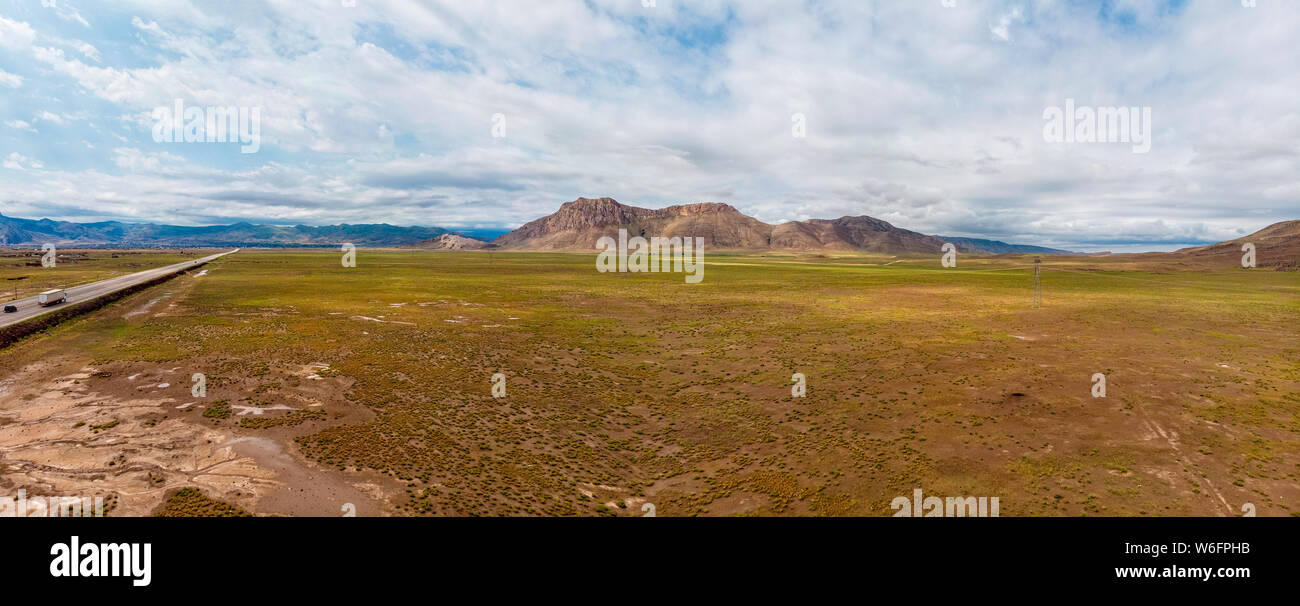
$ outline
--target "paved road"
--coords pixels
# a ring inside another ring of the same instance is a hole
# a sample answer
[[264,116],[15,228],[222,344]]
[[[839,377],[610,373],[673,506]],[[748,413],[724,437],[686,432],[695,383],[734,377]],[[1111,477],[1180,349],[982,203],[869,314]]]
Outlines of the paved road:
[[67,288],[67,302],[41,308],[35,296],[3,303],[3,305],[16,305],[18,312],[0,314],[0,327],[18,323],[65,306],[91,300],[107,294],[211,261],[240,250],[236,249],[231,251],[171,265]]

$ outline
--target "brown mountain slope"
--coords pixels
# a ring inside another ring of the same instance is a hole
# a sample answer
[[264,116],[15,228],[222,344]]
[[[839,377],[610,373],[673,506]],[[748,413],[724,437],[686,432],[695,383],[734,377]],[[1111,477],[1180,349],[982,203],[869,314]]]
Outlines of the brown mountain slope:
[[1283,270],[1293,270],[1300,269],[1300,219],[1275,223],[1247,236],[1211,245],[1181,249],[1172,254],[1192,260],[1232,264],[1235,258],[1237,263],[1243,255],[1242,246],[1247,243],[1253,243],[1256,248],[1256,267],[1265,267]]
[[626,228],[631,236],[702,237],[708,247],[718,249],[766,249],[771,226],[742,214],[730,205],[715,203],[676,205],[661,209],[648,209],[624,205],[610,198],[579,198],[571,202],[564,203],[556,213],[530,222],[513,231],[498,238],[494,243],[504,248],[531,250],[593,250],[597,240],[604,236],[616,236],[619,228]]
[[806,250],[855,250],[893,254],[902,252],[933,253],[938,254],[944,241],[936,237],[894,227],[890,223],[867,216],[846,217],[833,220],[815,219],[781,224],[773,227],[771,248]]
[[414,248],[430,250],[475,250],[494,246],[487,242],[454,234],[444,234],[434,238],[428,239],[412,244],[400,248]]
[[627,229],[630,236],[703,237],[706,247],[716,250],[821,250],[866,251],[893,254],[939,254],[943,241],[936,237],[897,228],[884,221],[865,216],[825,220],[818,219],[770,225],[743,214],[730,205],[718,203],[676,205],[660,209],[649,209],[625,205],[609,198],[581,198],[564,204],[555,214],[535,220],[497,239],[494,243],[504,248],[524,250],[593,250],[598,239],[604,236],[617,236],[619,227]]

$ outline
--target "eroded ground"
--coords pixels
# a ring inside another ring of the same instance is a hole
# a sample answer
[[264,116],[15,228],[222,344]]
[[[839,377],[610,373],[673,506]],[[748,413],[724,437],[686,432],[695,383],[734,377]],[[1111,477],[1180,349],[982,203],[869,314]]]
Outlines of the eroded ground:
[[[55,354],[47,346],[35,346],[44,354],[19,367],[7,368],[0,383],[0,484],[8,494],[104,497],[110,515],[149,515],[158,511],[166,492],[189,486],[264,515],[342,515],[346,503],[358,515],[378,515],[385,511],[383,479],[369,473],[347,479],[291,456],[284,445],[295,434],[326,423],[362,421],[374,415],[340,397],[351,381],[329,376],[324,364],[290,367],[260,364],[255,368],[227,359],[188,360],[186,365],[94,360],[74,346]],[[112,323],[123,329],[165,317],[177,308],[173,297],[187,293],[207,272],[195,277],[183,276],[78,322]],[[276,380],[298,386],[275,405],[257,399]],[[195,397],[195,368],[214,373],[203,377],[204,397]],[[238,431],[244,427],[259,428],[254,436]],[[77,333],[79,326],[60,328],[63,333]]]
[[[1240,515],[1248,502],[1262,515],[1290,515],[1300,499],[1300,276],[1293,272],[1222,270],[1087,260],[1051,261],[1043,273],[1043,309],[1032,309],[1028,258],[966,259],[958,269],[939,269],[936,261],[865,257],[713,256],[702,284],[685,284],[680,274],[598,274],[590,257],[575,255],[361,251],[356,268],[343,268],[333,252],[243,251],[211,265],[204,276],[184,276],[0,352],[0,493],[116,495],[114,515],[146,515],[157,510],[168,492],[188,485],[257,515],[337,515],[351,502],[359,515],[640,515],[647,502],[661,515],[891,515],[890,501],[921,487],[927,496],[999,496],[1001,515]],[[807,376],[807,398],[791,398],[791,374]],[[1107,397],[1093,398],[1093,373],[1106,374]],[[506,375],[506,397],[491,396],[495,373]],[[206,376],[206,396],[192,396],[194,372]]]

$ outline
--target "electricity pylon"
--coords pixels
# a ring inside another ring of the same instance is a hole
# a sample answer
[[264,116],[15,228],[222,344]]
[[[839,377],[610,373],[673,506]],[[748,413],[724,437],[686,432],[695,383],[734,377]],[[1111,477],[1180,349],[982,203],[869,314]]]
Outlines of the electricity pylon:
[[1033,305],[1034,308],[1041,308],[1041,258],[1036,257],[1034,261],[1034,282]]

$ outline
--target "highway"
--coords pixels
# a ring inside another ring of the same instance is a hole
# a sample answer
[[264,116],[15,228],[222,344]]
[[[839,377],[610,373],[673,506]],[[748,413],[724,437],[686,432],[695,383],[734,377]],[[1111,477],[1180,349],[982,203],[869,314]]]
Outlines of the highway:
[[239,248],[231,251],[171,265],[66,288],[68,301],[46,307],[40,306],[36,296],[3,303],[3,305],[13,305],[17,307],[17,312],[0,314],[0,328],[25,321],[34,317],[71,305],[89,301],[116,291],[133,286],[206,263],[239,250]]

